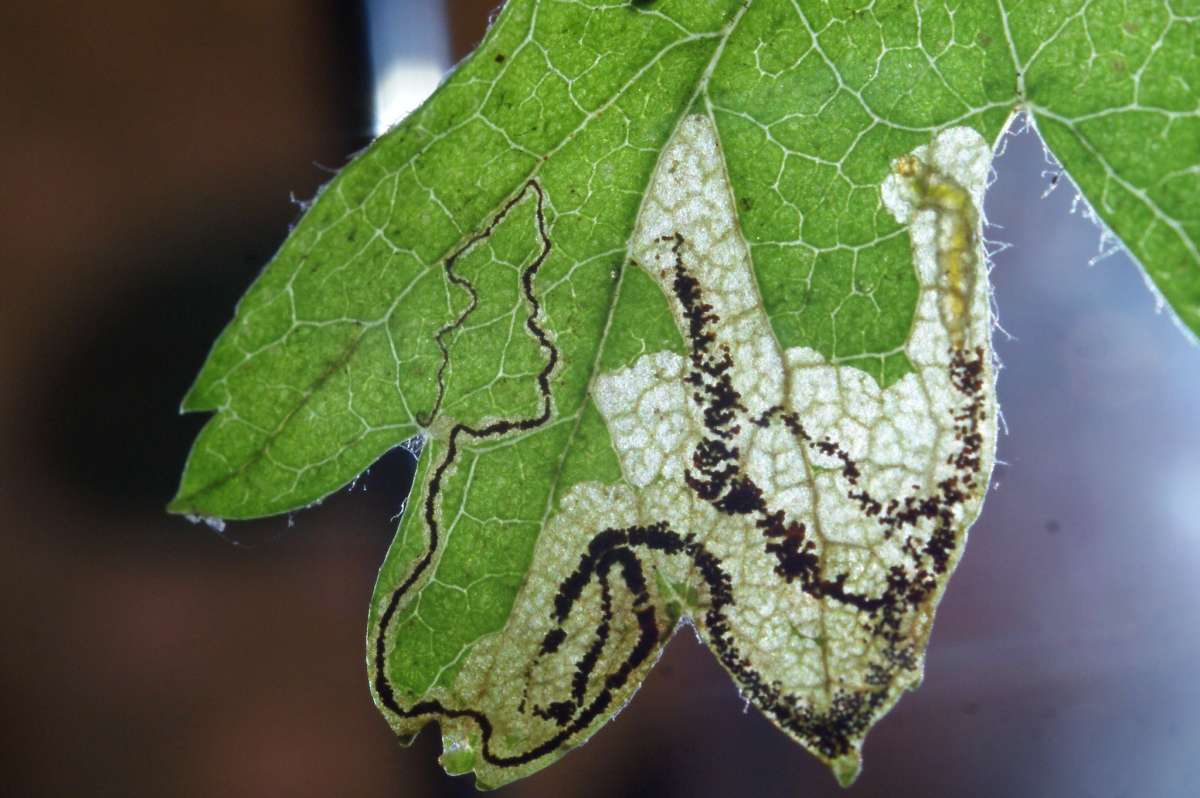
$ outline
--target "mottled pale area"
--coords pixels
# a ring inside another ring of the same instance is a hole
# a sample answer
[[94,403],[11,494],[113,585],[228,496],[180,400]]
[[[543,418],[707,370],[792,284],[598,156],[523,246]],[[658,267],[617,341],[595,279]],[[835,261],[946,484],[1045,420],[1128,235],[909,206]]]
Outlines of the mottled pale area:
[[[630,252],[632,261],[661,283],[686,339],[689,326],[672,287],[676,234],[684,240],[680,255],[721,322],[714,327],[716,348],[727,348],[732,362],[731,378],[745,408],[734,440],[744,469],[763,490],[767,503],[806,525],[816,542],[825,578],[845,575],[847,588],[870,596],[882,592],[889,566],[907,566],[898,536],[886,540],[881,527],[849,499],[841,461],[802,444],[780,424],[764,428],[744,421],[777,406],[796,412],[813,439],[830,438],[860,465],[865,490],[884,499],[933,489],[954,472],[947,460],[956,452],[952,419],[962,400],[949,383],[951,343],[938,314],[937,229],[931,213],[917,212],[902,178],[890,176],[883,186],[884,202],[900,223],[909,224],[922,294],[905,352],[916,370],[882,391],[874,378],[858,368],[830,365],[812,349],[780,349],[762,308],[747,245],[740,231],[713,126],[705,115],[685,118],[663,156],[641,212]],[[530,701],[546,703],[569,693],[572,675],[592,638],[601,595],[595,580],[583,591],[582,603],[565,622],[566,642],[554,657],[537,657],[561,580],[574,569],[591,539],[601,530],[667,522],[674,531],[692,534],[719,558],[732,581],[734,603],[727,613],[736,646],[763,678],[818,712],[826,710],[834,690],[863,690],[881,649],[858,610],[828,598],[817,598],[781,578],[752,518],[721,513],[687,486],[683,475],[704,432],[702,409],[691,397],[688,358],[661,351],[643,356],[627,368],[597,376],[591,393],[610,431],[626,484],[577,484],[564,498],[537,545],[533,566],[504,632],[479,642],[465,659],[457,686],[476,685],[475,694],[457,696],[493,716],[513,712],[514,691],[496,686],[527,681]],[[990,149],[974,130],[951,129],[915,153],[970,190],[979,208],[990,162]],[[675,601],[704,638],[705,585],[685,558],[644,552],[659,574],[653,586],[659,605]],[[619,579],[610,579],[614,589],[614,632],[595,673],[617,666],[637,635]],[[983,478],[975,495],[953,509],[959,544],[979,509],[994,446],[993,409],[986,407]],[[976,283],[968,341],[986,348],[990,331],[986,278]],[[923,653],[936,598],[905,616],[903,634]],[[881,713],[921,678],[920,657],[913,668],[890,671],[892,682]],[[858,768],[857,750],[833,765],[849,778]],[[920,525],[913,534],[919,545],[930,530]]]

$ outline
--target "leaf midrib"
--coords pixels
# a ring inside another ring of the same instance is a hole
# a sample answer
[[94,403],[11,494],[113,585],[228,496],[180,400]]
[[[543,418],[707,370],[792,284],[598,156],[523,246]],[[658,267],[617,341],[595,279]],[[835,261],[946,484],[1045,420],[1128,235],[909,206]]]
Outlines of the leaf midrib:
[[[618,279],[608,295],[608,304],[606,320],[598,341],[581,400],[575,414],[575,422],[564,446],[552,479],[541,521],[543,528],[553,513],[560,491],[564,464],[573,448],[584,417],[587,398],[591,396],[595,381],[600,373],[600,364],[608,341],[625,276],[625,267],[620,270]],[[666,146],[683,120],[690,112],[702,95],[706,96],[708,84],[714,71],[725,51],[725,47],[751,4],[751,0],[746,0],[734,16],[719,33],[719,41],[708,63],[697,79],[691,97],[684,103],[660,149],[659,159],[647,174],[645,184],[639,187],[642,198],[627,240],[626,259],[630,259],[628,246],[647,199],[647,187],[654,178]],[[524,578],[517,594],[518,598],[526,583]],[[618,460],[624,478],[624,465]]]

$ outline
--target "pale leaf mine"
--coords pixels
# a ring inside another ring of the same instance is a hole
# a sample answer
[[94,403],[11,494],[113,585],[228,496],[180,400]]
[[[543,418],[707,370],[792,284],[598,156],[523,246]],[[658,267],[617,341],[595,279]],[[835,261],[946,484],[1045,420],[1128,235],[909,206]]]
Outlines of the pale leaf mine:
[[656,280],[669,301],[689,353],[646,353],[626,369],[597,375],[590,390],[618,453],[624,480],[612,486],[588,481],[571,487],[538,539],[531,567],[504,629],[473,644],[450,686],[433,686],[417,701],[396,700],[379,668],[386,652],[388,612],[377,635],[376,688],[399,730],[410,732],[429,719],[441,721],[448,767],[475,770],[482,784],[501,784],[535,769],[537,760],[578,744],[630,697],[681,617],[695,626],[749,701],[850,783],[858,772],[863,735],[905,690],[918,685],[934,610],[981,505],[993,461],[995,419],[988,290],[978,217],[992,153],[978,133],[965,127],[944,131],[931,145],[899,158],[880,191],[888,211],[909,229],[922,294],[904,352],[915,370],[882,391],[874,377],[853,366],[830,364],[813,349],[780,349],[763,308],[712,122],[706,115],[685,118],[659,162],[630,243],[629,259]]

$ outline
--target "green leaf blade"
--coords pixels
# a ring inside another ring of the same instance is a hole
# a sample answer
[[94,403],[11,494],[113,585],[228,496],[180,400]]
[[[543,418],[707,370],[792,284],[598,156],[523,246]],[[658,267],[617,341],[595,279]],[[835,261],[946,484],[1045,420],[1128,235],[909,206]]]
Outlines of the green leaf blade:
[[[695,77],[716,46],[711,32],[622,8],[606,12],[607,29],[566,3],[536,14],[532,5],[516,3],[501,16],[482,47],[429,103],[349,165],[324,190],[239,307],[237,316],[219,339],[183,407],[218,411],[197,440],[172,511],[234,519],[268,515],[308,505],[347,483],[386,450],[418,433],[438,400],[426,390],[443,357],[429,346],[439,330],[457,317],[463,302],[437,267],[535,172],[565,205],[555,238],[563,255],[606,246],[618,254],[637,206],[637,194],[684,101],[695,92]],[[571,45],[593,62],[602,41],[628,41],[630,59],[605,59],[585,83],[589,94],[605,98],[587,117],[525,91],[529,78],[518,62],[521,52],[544,60],[546,45],[537,39],[587,23],[594,37]],[[546,312],[579,321],[584,350],[596,351],[595,310],[549,300]],[[363,374],[369,404],[395,403],[395,413],[364,423],[351,400],[351,373]],[[367,329],[388,328],[387,347],[373,346],[359,352],[359,339]],[[567,380],[579,405],[588,356],[568,359],[581,374]],[[720,20],[717,3],[705,13],[683,12],[682,23]],[[556,258],[541,279],[559,280],[574,264]],[[324,448],[315,465],[306,442],[315,440]],[[444,300],[434,296],[441,281]],[[485,93],[465,88],[485,85]]]
[[[982,198],[993,146],[1016,111],[1026,108],[1099,214],[1143,262],[1186,323],[1200,324],[1196,150],[1195,23],[1163,3],[1067,3],[1063,14],[1035,4],[811,3],[804,0],[665,0],[584,5],[574,0],[510,0],[482,45],[423,107],[361,155],[324,190],[240,305],[183,406],[215,412],[194,446],[173,511],[233,519],[286,511],[321,499],[403,440],[423,444],[410,503],[380,572],[368,622],[368,664],[376,703],[403,741],[439,722],[447,773],[474,772],[479,786],[498,786],[543,768],[589,737],[627,702],[679,624],[690,621],[749,700],[849,784],[858,772],[863,736],[920,677],[934,613],[982,503],[993,461],[996,417]],[[1142,87],[1134,75],[1183,76],[1186,87]]]
[[1014,47],[1026,56],[1023,77],[1029,108],[1044,140],[1100,218],[1126,246],[1180,320],[1194,334],[1200,334],[1200,103],[1200,21],[1174,8],[1172,3],[1146,2],[1131,3],[1077,3],[1038,42],[1027,18],[1038,16],[1028,7],[1012,14]]

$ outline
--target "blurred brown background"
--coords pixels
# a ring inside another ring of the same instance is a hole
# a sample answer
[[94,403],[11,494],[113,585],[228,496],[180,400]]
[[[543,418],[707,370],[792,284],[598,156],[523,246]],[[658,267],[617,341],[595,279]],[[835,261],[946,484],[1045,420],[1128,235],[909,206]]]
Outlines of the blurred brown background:
[[[367,602],[408,477],[405,455],[389,455],[356,487],[299,516],[232,527],[224,537],[163,512],[201,419],[176,415],[179,400],[239,297],[299,215],[291,197],[305,198],[372,135],[368,17],[356,3],[267,0],[197,3],[7,4],[0,11],[0,144],[6,175],[0,194],[0,625],[0,766],[6,796],[413,796],[473,793],[472,782],[440,774],[435,730],[401,750],[369,701],[363,641]],[[1009,138],[988,203],[992,237],[1014,245],[996,257],[997,302],[1010,338],[1000,337],[1002,403],[1011,433],[1002,439],[995,488],[943,606],[921,691],[905,698],[867,742],[865,773],[850,795],[1193,796],[1200,793],[1200,634],[1200,526],[1198,522],[1200,353],[1155,307],[1132,263],[1119,254],[1088,268],[1101,234],[1071,209],[1069,184],[1040,201],[1051,172],[1034,137]],[[542,773],[504,791],[513,795],[839,795],[829,774],[743,703],[711,657],[684,630],[628,709],[588,745]],[[402,31],[408,42],[447,37],[454,61],[478,42],[494,1],[448,0],[441,27]]]

